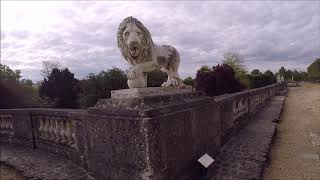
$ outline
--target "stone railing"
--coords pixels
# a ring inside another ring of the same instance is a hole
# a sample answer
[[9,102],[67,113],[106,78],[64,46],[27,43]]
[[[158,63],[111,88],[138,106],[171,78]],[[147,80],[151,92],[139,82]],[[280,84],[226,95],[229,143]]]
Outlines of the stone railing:
[[86,166],[86,156],[83,155],[84,151],[83,120],[86,116],[86,111],[66,109],[36,109],[8,109],[0,110],[0,121],[1,127],[0,132],[0,142],[4,143],[15,144],[33,148],[41,149],[53,152],[70,159],[80,165]]
[[14,134],[13,127],[12,115],[0,115],[0,133],[3,134],[10,135],[12,136]]
[[255,114],[265,103],[269,98],[275,95],[275,92],[279,92],[285,88],[286,88],[285,84],[281,83],[270,85],[265,87],[249,90],[243,91],[236,93],[231,94],[227,94],[220,96],[214,97],[215,101],[219,104],[220,109],[221,123],[221,131],[222,143],[229,139],[231,137],[245,124],[249,121],[251,116]]
[[35,148],[49,151],[63,156],[84,167],[97,179],[199,179],[199,170],[196,165],[197,159],[206,152],[214,158],[220,147],[226,140],[235,135],[238,130],[250,120],[252,116],[262,108],[269,98],[286,89],[286,83],[278,83],[269,86],[215,97],[207,97],[200,93],[191,92],[186,94],[162,95],[151,97],[118,100],[114,99],[101,101],[101,105],[87,110],[55,109],[10,109],[0,110],[0,143],[23,145],[27,148]]
[[234,101],[233,102],[233,120],[235,120],[247,113],[249,112],[249,98],[247,97],[239,96],[241,97],[236,97]]
[[76,147],[75,134],[75,120],[71,119],[66,118],[68,117],[63,117],[47,116],[40,115],[33,117],[36,119],[37,127],[37,133],[39,138],[43,140],[49,141],[60,144],[67,145],[72,147]]

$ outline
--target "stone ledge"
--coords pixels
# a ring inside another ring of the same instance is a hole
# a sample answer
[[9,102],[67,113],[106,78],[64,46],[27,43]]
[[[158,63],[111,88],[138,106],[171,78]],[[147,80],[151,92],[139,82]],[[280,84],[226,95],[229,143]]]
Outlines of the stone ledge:
[[209,176],[211,180],[232,180],[255,179],[259,179],[267,162],[269,149],[270,149],[271,143],[276,130],[276,125],[273,121],[280,117],[281,111],[286,96],[275,96],[267,103],[264,109],[263,109],[254,116],[247,126],[240,130],[239,133],[232,138],[223,145],[215,161],[211,167],[209,167]]
[[135,98],[139,98],[148,96],[167,95],[172,94],[187,93],[191,93],[192,91],[191,87],[187,86],[189,87],[181,88],[174,87],[170,88],[154,87],[140,88],[126,89],[116,90],[112,90],[111,93],[111,98],[114,99],[122,99]]
[[[163,110],[168,108],[175,109],[175,107],[183,104],[187,105],[191,103],[195,105],[200,101],[211,99],[213,99],[207,96],[200,92],[192,92],[191,89],[188,89],[164,88],[161,89],[172,89],[168,91],[158,92],[152,92],[155,88],[151,88],[151,90],[146,91],[152,93],[143,95],[144,90],[141,91],[137,88],[132,91],[138,94],[135,94],[136,95],[141,97],[127,98],[118,98],[100,99],[95,106],[88,109],[89,114],[99,114],[112,115],[110,114],[124,115],[134,117],[138,116],[140,117],[145,115],[149,112],[162,109]],[[139,88],[142,89],[149,89],[147,88]],[[119,91],[124,91],[123,89]]]

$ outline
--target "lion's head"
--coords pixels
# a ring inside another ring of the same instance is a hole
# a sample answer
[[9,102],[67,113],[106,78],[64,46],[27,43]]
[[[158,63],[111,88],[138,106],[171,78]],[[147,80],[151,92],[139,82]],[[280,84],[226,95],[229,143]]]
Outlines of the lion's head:
[[117,37],[118,46],[120,50],[122,55],[129,63],[133,65],[138,64],[145,61],[151,60],[151,49],[153,45],[153,42],[150,34],[148,30],[140,21],[135,18],[131,16],[126,18],[125,18],[119,26],[118,30]]

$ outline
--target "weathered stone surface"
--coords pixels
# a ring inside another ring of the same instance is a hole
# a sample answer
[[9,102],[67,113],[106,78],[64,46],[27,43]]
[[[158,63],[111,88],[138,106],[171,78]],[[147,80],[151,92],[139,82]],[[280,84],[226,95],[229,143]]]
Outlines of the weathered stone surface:
[[[222,143],[222,138],[226,136],[225,131],[239,130],[241,122],[247,122],[251,117],[255,117],[255,112],[263,106],[268,98],[273,96],[277,92],[285,88],[285,84],[276,84],[271,86],[215,98],[205,96],[197,92],[190,92],[141,97],[137,98],[101,100],[96,106],[87,110],[28,109],[14,110],[0,110],[2,116],[12,116],[13,130],[13,135],[9,137],[6,126],[1,126],[0,141],[13,148],[17,145],[24,145],[28,152],[35,152],[26,154],[24,160],[28,160],[28,156],[35,157],[37,153],[49,155],[53,153],[60,158],[78,165],[87,170],[97,179],[161,179],[165,180],[176,179],[199,179],[200,170],[198,164],[197,159],[205,153],[216,159],[217,155]],[[234,152],[227,153],[230,162],[237,162],[234,156],[261,161],[265,160],[264,152],[258,153],[260,149],[255,148],[258,143],[266,144],[270,139],[259,139],[260,135],[268,134],[270,130],[270,121],[264,118],[260,125],[252,125],[235,140],[231,139],[231,144],[222,150],[234,149]],[[56,123],[62,119],[75,122],[75,126],[67,130],[69,136],[63,132],[60,136],[71,138],[69,130],[74,134],[75,143],[67,144],[57,141],[57,137],[50,137],[57,134],[62,126],[58,129]],[[272,108],[267,116],[276,119],[281,110],[277,104],[273,105],[273,101],[269,104]],[[50,122],[43,128],[47,129],[45,138],[39,122],[43,115]],[[243,111],[238,106],[240,102],[250,108],[245,113],[241,112],[239,117],[238,111]],[[27,170],[29,166],[23,161],[19,170]],[[249,173],[241,168],[238,172],[243,176]],[[244,167],[252,167],[252,162],[244,162]],[[229,163],[222,163],[222,170],[227,168]],[[39,176],[45,172],[39,171]],[[251,139],[247,136],[253,134]],[[24,124],[27,129],[22,129]],[[261,146],[262,150],[267,146]],[[11,154],[13,158],[16,154]],[[35,170],[30,172],[35,174]],[[226,141],[226,145],[230,142]]]
[[163,69],[168,75],[167,81],[162,84],[163,87],[176,86],[182,86],[184,85],[178,74],[178,69],[180,62],[180,56],[178,52],[174,47],[167,45],[163,45],[159,46],[152,41],[151,35],[148,30],[140,21],[135,18],[131,17],[126,17],[119,26],[117,37],[118,46],[124,59],[128,62],[131,66],[128,73],[128,84],[129,88],[139,88],[146,87],[147,83],[146,73],[153,71],[157,69]]
[[5,164],[1,162],[0,163],[0,179],[3,180],[27,180],[27,178],[25,177],[23,177],[22,173],[18,171],[15,167]]
[[[93,108],[89,109],[89,113],[94,114],[96,118],[91,117],[86,126],[88,130],[88,136],[92,145],[88,150],[89,167],[94,171],[100,169],[99,164],[105,164],[110,171],[106,172],[100,171],[94,173],[101,177],[107,177],[107,179],[184,179],[197,178],[199,171],[197,169],[197,159],[206,152],[213,156],[219,148],[220,144],[220,132],[219,111],[217,106],[213,99],[196,92],[188,92],[186,93],[169,94],[153,96],[144,96],[140,98],[118,99],[110,99],[102,100]],[[117,159],[117,163],[111,163],[112,159]],[[99,142],[103,139],[105,143]]]
[[[168,94],[149,96],[144,96],[139,98],[117,99],[109,98],[111,99],[103,99],[99,100],[97,104],[93,107],[88,109],[89,113],[94,114],[98,113],[107,115],[108,114],[112,114],[136,117],[149,117],[157,115],[156,113],[160,113],[158,115],[172,112],[176,111],[180,108],[187,108],[189,106],[193,106],[192,102],[196,102],[201,99],[205,99],[208,98],[199,92],[188,92],[190,90],[186,90],[187,92],[181,91],[175,94]],[[184,107],[181,105],[185,103]]]
[[120,99],[137,98],[141,98],[147,96],[167,95],[172,94],[187,93],[191,93],[192,91],[191,87],[186,87],[188,86],[181,88],[172,87],[166,88],[157,87],[139,88],[126,89],[116,90],[111,91],[111,98],[114,99]]
[[95,178],[88,174],[86,170],[66,159],[62,157],[40,150],[36,149],[32,149],[19,146],[9,145],[5,144],[1,144],[0,163],[12,166],[16,169],[20,174],[28,179],[67,179],[74,180],[72,179],[94,180]]
[[209,175],[212,180],[227,180],[260,179],[262,171],[267,161],[267,158],[272,139],[276,129],[276,125],[272,120],[279,118],[285,97],[283,96],[276,96],[269,101],[264,108],[255,115],[247,126],[240,130],[238,134],[225,143],[221,148],[215,162],[213,164],[209,169]]

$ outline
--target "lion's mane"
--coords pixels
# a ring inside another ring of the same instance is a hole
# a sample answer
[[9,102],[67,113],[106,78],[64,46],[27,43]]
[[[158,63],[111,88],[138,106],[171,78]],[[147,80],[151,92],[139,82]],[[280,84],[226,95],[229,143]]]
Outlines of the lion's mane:
[[[117,43],[122,55],[129,63],[133,65],[141,63],[152,60],[152,49],[154,45],[152,40],[151,35],[147,28],[138,20],[131,16],[125,19],[120,23],[117,34]],[[128,23],[134,23],[142,32],[142,37],[141,46],[142,50],[140,51],[140,55],[136,59],[131,56],[129,49],[125,42],[123,38],[123,33],[126,28]]]

